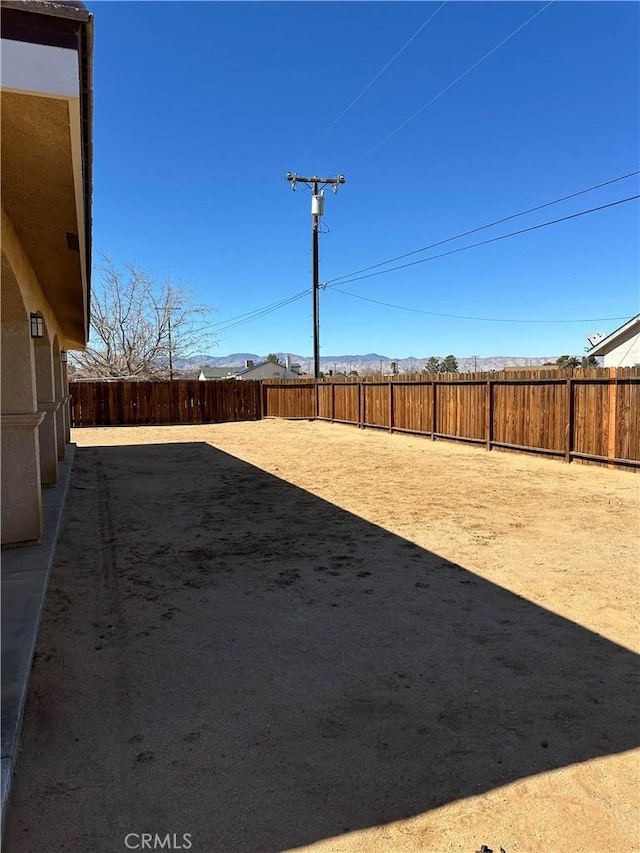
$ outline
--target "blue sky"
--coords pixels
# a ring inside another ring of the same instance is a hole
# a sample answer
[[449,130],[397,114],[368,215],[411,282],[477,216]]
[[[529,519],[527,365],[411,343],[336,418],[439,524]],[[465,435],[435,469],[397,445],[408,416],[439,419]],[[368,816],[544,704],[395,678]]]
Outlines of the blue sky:
[[[294,194],[284,177],[288,171],[304,175],[346,175],[338,195],[328,194],[320,246],[320,281],[325,282],[638,169],[640,83],[638,74],[640,5],[627,2],[495,2],[88,2],[95,17],[95,78],[94,255],[109,254],[115,263],[133,262],[159,280],[169,278],[195,291],[197,300],[216,308],[210,319],[220,340],[211,353],[290,351],[304,356],[312,353],[311,295],[229,330],[235,317],[278,302],[311,287],[311,194],[301,185]],[[321,291],[321,355],[376,352],[392,357],[443,355],[553,355],[583,352],[588,332],[612,330],[639,310],[640,204],[635,200],[562,223],[406,268]],[[639,194],[636,176],[412,257],[404,263]],[[515,323],[446,318],[436,314],[508,320],[586,320],[579,323]],[[432,100],[506,38],[503,44],[436,99]]]

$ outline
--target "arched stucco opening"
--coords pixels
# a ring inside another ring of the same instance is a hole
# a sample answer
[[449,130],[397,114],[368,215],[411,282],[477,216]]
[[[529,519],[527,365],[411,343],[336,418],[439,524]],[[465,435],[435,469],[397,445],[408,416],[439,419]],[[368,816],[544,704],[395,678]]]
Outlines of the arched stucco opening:
[[1,344],[1,450],[2,454],[1,517],[1,537],[3,545],[40,539],[42,535],[42,509],[39,430],[42,414],[38,411],[35,372],[35,355],[30,334],[29,314],[25,306],[20,287],[8,258],[3,251],[1,262],[2,289]]
[[18,283],[7,257],[2,253],[1,271],[2,279],[2,325],[1,348],[1,414],[32,412],[36,412],[35,377],[34,357],[31,343],[28,312],[25,307]]

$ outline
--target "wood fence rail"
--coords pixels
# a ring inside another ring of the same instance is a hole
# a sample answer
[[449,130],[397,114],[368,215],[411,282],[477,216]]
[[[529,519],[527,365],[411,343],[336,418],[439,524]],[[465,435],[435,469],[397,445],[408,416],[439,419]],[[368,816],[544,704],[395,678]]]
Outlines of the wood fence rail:
[[71,426],[76,427],[215,423],[233,421],[259,420],[262,416],[260,382],[237,380],[211,381],[79,381],[70,383],[71,405]]
[[637,469],[640,465],[640,368],[607,368],[607,369],[527,371],[475,374],[399,377],[328,380],[265,380],[262,384],[262,411],[264,417],[319,419],[398,432],[477,443],[488,450],[499,448],[547,454],[570,462],[576,459]]

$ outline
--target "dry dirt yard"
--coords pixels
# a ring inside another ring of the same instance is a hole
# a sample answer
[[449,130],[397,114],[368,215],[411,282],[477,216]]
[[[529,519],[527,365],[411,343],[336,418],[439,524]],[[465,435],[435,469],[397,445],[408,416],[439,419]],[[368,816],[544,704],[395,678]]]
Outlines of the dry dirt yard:
[[33,673],[21,754],[5,839],[7,853],[120,853],[128,833],[190,834],[192,849],[206,853],[270,853],[287,850],[346,853],[478,851],[484,843],[497,853],[631,853],[640,849],[637,675],[640,475],[332,424],[272,421],[221,425],[76,430],[77,455]]

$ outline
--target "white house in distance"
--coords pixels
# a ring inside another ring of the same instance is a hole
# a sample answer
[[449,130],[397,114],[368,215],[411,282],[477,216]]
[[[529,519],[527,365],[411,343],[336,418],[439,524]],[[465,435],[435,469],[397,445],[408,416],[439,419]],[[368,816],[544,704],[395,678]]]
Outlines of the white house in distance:
[[32,1],[2,0],[1,81],[2,134],[1,143],[1,227],[2,231],[1,268],[1,345],[2,545],[39,541],[43,534],[42,487],[53,486],[58,482],[58,462],[66,456],[66,444],[70,439],[66,350],[84,348],[88,339],[91,250],[92,128],[92,16],[78,0]]
[[624,324],[608,335],[595,340],[590,338],[593,345],[588,351],[588,355],[604,356],[604,367],[627,367],[640,365],[640,314],[637,314]]
[[299,364],[292,364],[288,355],[285,364],[272,361],[266,361],[256,364],[249,360],[245,362],[245,367],[234,367],[202,368],[198,380],[205,381],[231,379],[247,380],[276,379],[292,379],[300,377],[302,373]]
[[237,377],[238,373],[242,372],[245,368],[239,366],[217,367],[209,367],[207,366],[200,369],[198,380],[203,381],[212,381],[228,379],[233,379]]

